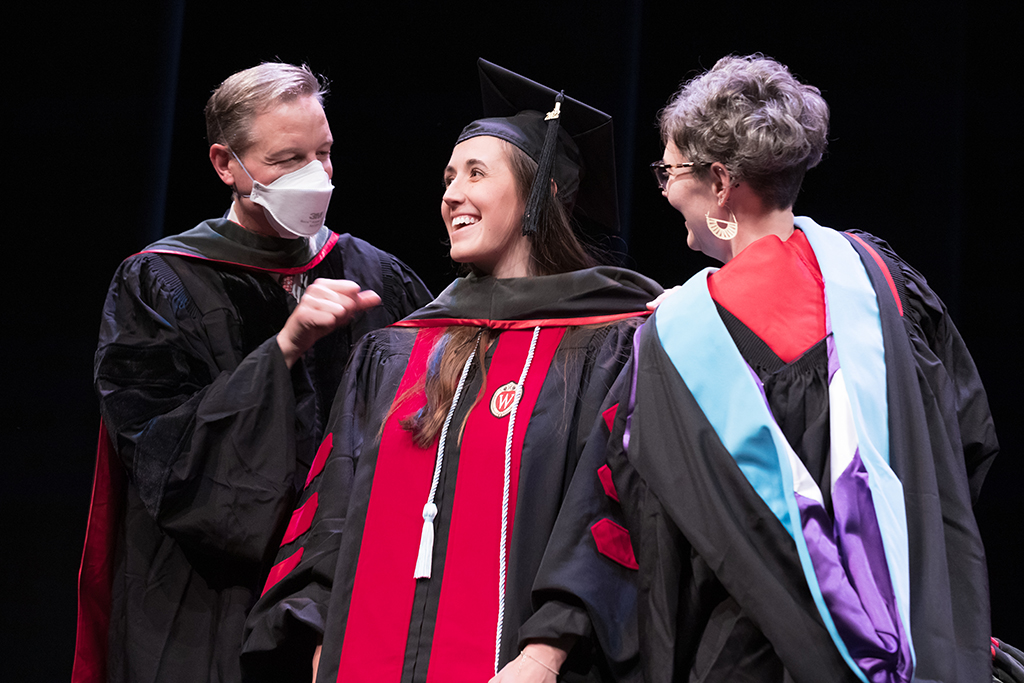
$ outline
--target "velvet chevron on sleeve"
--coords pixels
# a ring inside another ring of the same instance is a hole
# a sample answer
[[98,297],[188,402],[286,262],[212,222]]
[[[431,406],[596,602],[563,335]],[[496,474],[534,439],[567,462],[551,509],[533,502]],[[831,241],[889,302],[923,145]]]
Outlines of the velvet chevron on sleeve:
[[553,639],[566,629],[553,620],[556,615],[563,620],[582,620],[588,629],[578,632],[586,641],[577,644],[567,666],[571,668],[584,653],[599,653],[602,665],[616,681],[639,680],[639,647],[636,618],[638,566],[620,499],[620,494],[609,464],[609,447],[621,441],[630,399],[631,360],[613,385],[589,436],[555,526],[534,585],[533,599],[539,610],[520,630],[520,641]]

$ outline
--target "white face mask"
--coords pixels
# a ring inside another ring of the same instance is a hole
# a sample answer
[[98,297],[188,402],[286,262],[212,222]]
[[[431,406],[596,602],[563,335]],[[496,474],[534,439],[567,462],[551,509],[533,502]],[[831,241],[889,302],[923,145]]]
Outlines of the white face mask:
[[242,196],[263,207],[266,218],[278,235],[285,238],[308,237],[317,234],[323,225],[334,187],[320,160],[314,160],[300,169],[281,176],[268,185],[264,185],[253,179],[238,157],[231,152],[253,183],[251,194]]

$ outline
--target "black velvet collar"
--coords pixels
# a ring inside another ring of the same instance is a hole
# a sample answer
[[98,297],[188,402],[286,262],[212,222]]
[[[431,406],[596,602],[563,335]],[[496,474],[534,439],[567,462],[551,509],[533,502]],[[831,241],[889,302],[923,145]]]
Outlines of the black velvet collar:
[[234,264],[263,270],[278,271],[300,271],[313,266],[321,259],[326,248],[334,243],[336,236],[324,226],[315,237],[290,239],[263,236],[252,232],[233,222],[225,219],[212,219],[203,222],[194,228],[178,235],[163,238],[146,248],[142,253],[164,253]]
[[632,271],[615,267],[603,266],[556,275],[501,279],[470,275],[456,280],[430,304],[409,316],[407,320],[458,319],[507,321],[542,319],[557,319],[618,314],[646,310],[646,303],[661,293],[662,288],[652,280]]

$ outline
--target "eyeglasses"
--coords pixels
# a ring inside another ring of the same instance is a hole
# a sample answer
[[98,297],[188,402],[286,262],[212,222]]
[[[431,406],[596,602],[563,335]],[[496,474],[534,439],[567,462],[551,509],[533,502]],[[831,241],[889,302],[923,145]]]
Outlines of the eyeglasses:
[[668,169],[681,168],[689,168],[697,166],[707,166],[711,164],[704,162],[688,162],[677,164],[668,164],[661,161],[656,161],[649,164],[655,179],[660,189],[664,191],[670,178],[675,176]]

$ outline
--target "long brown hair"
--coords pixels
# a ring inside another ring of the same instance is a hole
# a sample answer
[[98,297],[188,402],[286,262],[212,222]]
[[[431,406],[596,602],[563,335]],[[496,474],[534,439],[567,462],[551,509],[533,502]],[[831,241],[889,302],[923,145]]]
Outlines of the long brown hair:
[[[401,426],[412,433],[415,441],[420,447],[428,448],[440,432],[451,405],[463,368],[473,349],[477,350],[474,366],[483,369],[483,358],[493,337],[492,331],[474,326],[449,326],[432,352],[422,389],[426,395],[427,403],[420,411],[401,420]],[[598,262],[576,235],[571,224],[567,207],[557,198],[556,189],[552,187],[552,192],[545,195],[540,212],[540,223],[537,233],[530,238],[531,250],[530,275],[551,275],[597,266]],[[537,163],[518,147],[501,139],[521,200],[525,204],[537,172]],[[396,402],[388,416],[407,398],[420,390],[421,386],[415,386]],[[485,380],[473,401],[474,407],[486,393]],[[459,426],[460,436],[465,423]]]
[[[552,192],[545,194],[540,207],[540,218],[537,233],[530,238],[531,246],[530,275],[549,275],[573,271],[596,266],[598,262],[583,243],[577,237],[570,221],[571,208],[562,203],[557,195],[557,188],[552,187]],[[525,207],[537,172],[538,164],[521,149],[512,144],[502,140],[509,166],[515,179],[519,195]]]

